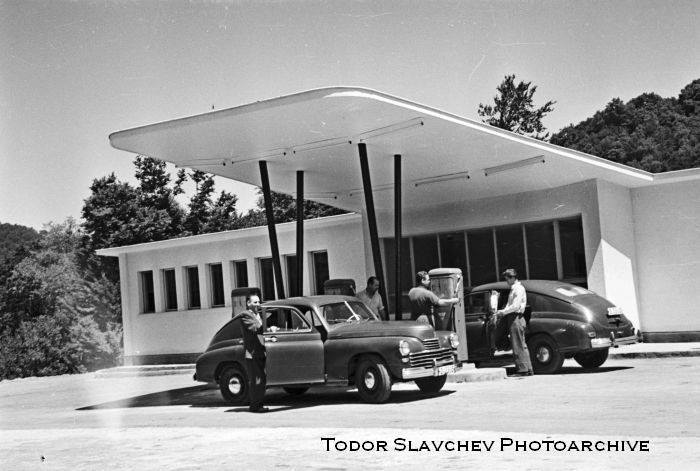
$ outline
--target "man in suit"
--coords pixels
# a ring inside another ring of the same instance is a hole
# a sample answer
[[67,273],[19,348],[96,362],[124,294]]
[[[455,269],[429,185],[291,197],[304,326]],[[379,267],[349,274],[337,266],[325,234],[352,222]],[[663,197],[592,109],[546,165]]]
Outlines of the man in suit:
[[265,369],[266,357],[265,339],[263,335],[263,324],[260,315],[260,300],[258,296],[254,294],[249,294],[246,299],[246,304],[247,310],[240,313],[235,317],[240,317],[242,324],[243,341],[245,350],[245,358],[248,380],[250,403],[249,410],[252,412],[266,412],[270,409],[263,407],[263,399],[266,387],[266,373]]

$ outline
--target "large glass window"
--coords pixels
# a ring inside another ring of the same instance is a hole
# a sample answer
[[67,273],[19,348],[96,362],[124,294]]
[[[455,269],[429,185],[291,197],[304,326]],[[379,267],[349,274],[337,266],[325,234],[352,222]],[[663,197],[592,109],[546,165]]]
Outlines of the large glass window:
[[165,309],[169,311],[178,310],[177,299],[175,269],[165,269],[162,271],[163,279],[164,296],[165,304]]
[[[402,312],[408,312],[410,309],[407,293],[413,285],[414,274],[412,272],[410,246],[410,240],[407,238],[401,238],[401,245],[400,270],[400,278],[402,297]],[[395,305],[395,294],[396,290],[395,275],[395,238],[388,238],[384,240],[384,251],[386,263],[385,270],[387,274],[386,283],[388,302],[388,312],[396,312]]]
[[299,284],[297,274],[297,259],[296,255],[288,255],[284,257],[286,261],[287,281],[287,285],[289,292],[289,296],[301,296],[301,293],[299,291]]
[[225,305],[225,300],[223,276],[222,263],[217,263],[215,264],[210,264],[209,267],[211,286],[211,303],[212,307],[219,307]]
[[497,281],[495,259],[493,239],[493,234],[492,230],[486,230],[484,231],[476,231],[468,233],[469,256],[471,273],[471,284],[475,286],[486,283]]
[[312,255],[313,273],[315,294],[323,294],[323,283],[329,279],[329,274],[328,255],[326,251],[320,251],[318,252],[313,252]]
[[498,269],[500,273],[507,268],[514,268],[517,272],[520,278],[526,278],[524,245],[522,228],[521,224],[516,226],[509,226],[496,228],[496,234],[498,261]]
[[580,217],[575,219],[563,220],[558,222],[559,228],[563,272],[562,277],[563,280],[576,283],[585,284],[587,275],[583,235],[582,221]]
[[242,260],[240,261],[234,261],[233,264],[234,270],[235,286],[238,288],[244,287],[248,287],[248,281],[247,260]]
[[188,290],[187,289],[188,301],[188,309],[197,309],[201,307],[199,278],[198,266],[191,266],[185,268],[186,277]]
[[439,238],[440,244],[441,266],[447,268],[458,268],[462,270],[462,275],[464,279],[464,285],[467,285],[467,264],[465,240],[464,232],[453,232],[455,233],[440,234]]
[[427,236],[421,236],[413,237],[413,250],[415,269],[416,272],[421,271],[427,271],[440,266],[439,260],[437,240],[437,235],[429,235]]
[[143,271],[138,273],[139,277],[141,312],[144,313],[150,313],[155,312],[155,303],[154,290],[153,271]]
[[261,289],[263,300],[272,300],[276,299],[275,292],[275,282],[272,258],[261,258],[259,260]]
[[525,225],[527,244],[527,252],[529,272],[530,279],[547,279],[552,280],[557,279],[557,270],[556,255],[554,233],[554,224],[551,222],[529,224]]

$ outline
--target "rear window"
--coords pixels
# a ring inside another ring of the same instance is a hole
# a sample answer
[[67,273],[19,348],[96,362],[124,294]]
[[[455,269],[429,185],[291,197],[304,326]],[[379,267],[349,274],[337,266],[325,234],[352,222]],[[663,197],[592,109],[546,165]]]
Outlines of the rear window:
[[562,286],[554,290],[560,294],[569,297],[573,297],[583,295],[590,295],[594,293],[584,288],[577,286]]

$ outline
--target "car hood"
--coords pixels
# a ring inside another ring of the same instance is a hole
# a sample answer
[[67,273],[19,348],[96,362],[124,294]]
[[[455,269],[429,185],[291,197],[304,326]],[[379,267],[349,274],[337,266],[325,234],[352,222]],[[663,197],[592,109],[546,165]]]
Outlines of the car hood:
[[328,336],[329,339],[348,338],[380,337],[399,336],[414,337],[422,340],[425,339],[435,338],[435,331],[430,325],[411,321],[367,321],[365,322],[354,322],[343,324],[338,324],[331,327]]

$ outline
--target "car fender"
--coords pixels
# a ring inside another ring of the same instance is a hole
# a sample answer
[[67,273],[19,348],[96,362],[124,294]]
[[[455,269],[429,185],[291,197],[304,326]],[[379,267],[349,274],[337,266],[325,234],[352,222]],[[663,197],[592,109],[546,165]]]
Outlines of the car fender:
[[224,364],[231,364],[238,363],[244,365],[244,350],[242,345],[234,345],[206,352],[199,357],[196,363],[196,376],[198,381],[209,382],[214,382],[218,380],[218,376]]
[[328,381],[341,381],[350,380],[354,372],[354,366],[359,358],[364,355],[374,356],[385,363],[394,378],[400,377],[401,365],[401,359],[398,349],[399,341],[405,337],[367,337],[357,338],[336,339],[327,342],[325,346],[326,372]]
[[549,335],[555,341],[560,352],[565,353],[588,349],[590,344],[586,333],[589,327],[588,323],[572,319],[550,318],[538,318],[533,316],[528,326],[526,334],[526,338],[541,334]]

